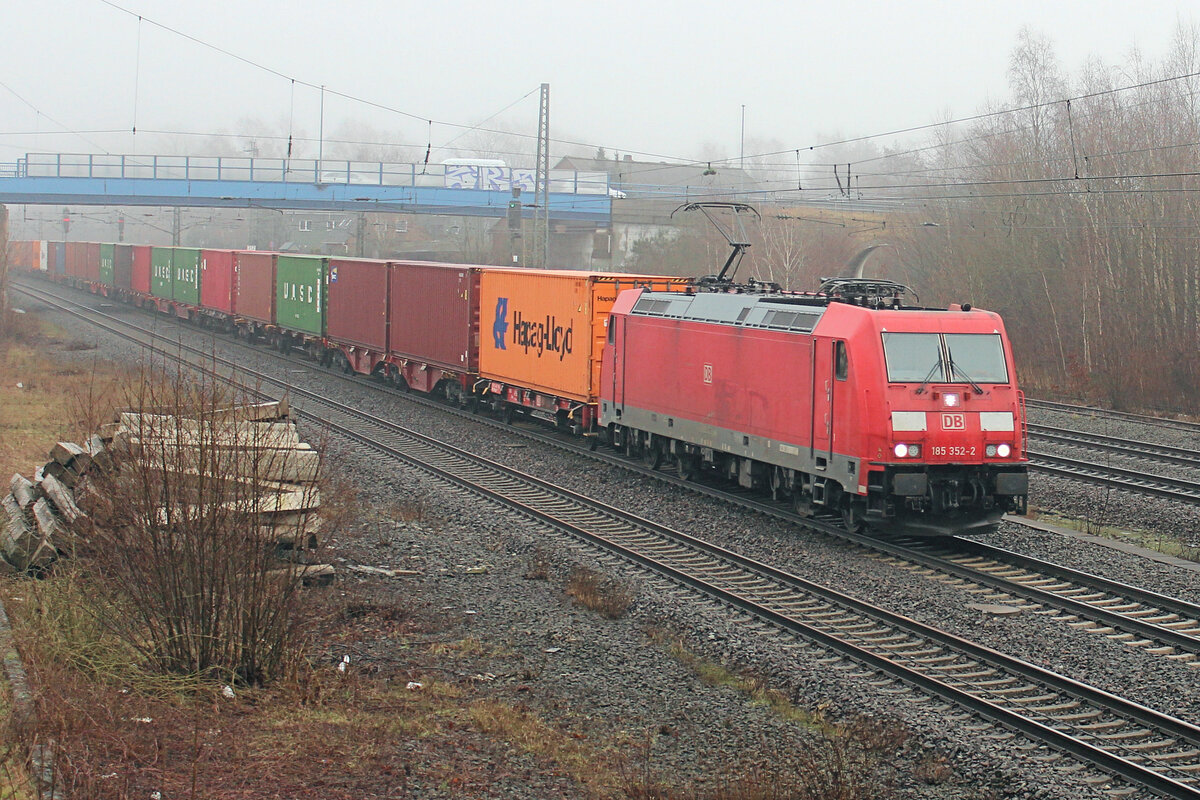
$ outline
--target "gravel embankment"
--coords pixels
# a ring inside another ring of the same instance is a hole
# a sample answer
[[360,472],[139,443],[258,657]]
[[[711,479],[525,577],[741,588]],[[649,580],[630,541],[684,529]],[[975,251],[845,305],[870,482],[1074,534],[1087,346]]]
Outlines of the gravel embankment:
[[[1102,525],[1146,531],[1155,537],[1178,541],[1192,548],[1200,548],[1200,506],[1110,489],[1080,481],[1043,476],[1030,498],[1032,506],[1068,517],[1093,521]],[[1108,436],[1187,449],[1200,454],[1200,433],[1151,424],[1034,408],[1030,410],[1030,422]],[[1192,481],[1200,481],[1200,469],[1119,454],[1039,441],[1034,437],[1033,446],[1049,454],[1089,461],[1126,470]]]
[[[421,575],[396,587],[428,608],[461,615],[460,631],[508,649],[493,685],[498,694],[536,704],[547,716],[583,720],[604,730],[651,736],[654,767],[677,777],[710,773],[764,750],[764,742],[796,740],[795,728],[735,692],[706,686],[646,635],[647,627],[677,631],[692,651],[763,676],[803,708],[823,710],[830,718],[895,717],[913,730],[920,745],[904,750],[889,778],[898,784],[890,797],[969,798],[1086,798],[1106,796],[1089,771],[1068,770],[1016,737],[981,735],[964,716],[887,684],[853,665],[825,663],[827,654],[811,645],[786,646],[721,610],[644,573],[570,544],[514,515],[334,439],[331,454],[342,474],[367,476],[363,498],[386,507],[401,498],[419,498],[429,519],[393,527],[386,535],[340,536],[331,544],[335,556],[372,566],[418,569]],[[961,590],[878,561],[836,542],[624,470],[537,445],[364,387],[351,386],[297,362],[285,364],[235,348],[227,340],[184,329],[185,339],[216,352],[228,351],[248,365],[332,393],[362,409],[788,570],[799,575],[1200,724],[1200,671],[1033,613],[993,618],[966,607],[975,599]],[[990,541],[1151,588],[1200,600],[1195,573],[1007,523]],[[576,562],[626,581],[636,598],[628,618],[611,622],[571,604],[561,593],[562,579]],[[1080,484],[1034,476],[1034,503],[1042,507],[1094,509],[1097,501]],[[956,776],[947,784],[927,785],[911,778],[912,765],[934,751],[948,756]],[[98,349],[66,355],[80,359],[137,360],[141,349],[92,331]],[[1157,509],[1150,500],[1135,498],[1109,504],[1144,521],[1148,508],[1195,527],[1193,510]],[[531,564],[546,559],[551,580],[527,580]],[[131,310],[130,319],[145,327],[148,317]],[[466,568],[483,565],[487,572],[469,575]],[[373,657],[389,657],[382,641]]]

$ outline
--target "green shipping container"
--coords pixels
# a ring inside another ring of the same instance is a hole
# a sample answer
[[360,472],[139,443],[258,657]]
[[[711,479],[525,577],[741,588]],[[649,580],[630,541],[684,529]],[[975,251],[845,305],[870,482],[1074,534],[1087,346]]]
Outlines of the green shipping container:
[[173,289],[172,298],[176,301],[196,306],[200,305],[200,249],[190,248],[173,248],[172,265]]
[[328,259],[320,257],[280,255],[277,260],[276,283],[276,323],[284,329],[299,331],[322,337],[325,332],[325,278]]
[[151,294],[159,298],[171,299],[173,295],[172,256],[172,248],[154,246],[151,252],[152,269],[151,282]]
[[99,276],[100,282],[105,285],[110,287],[115,285],[114,276],[114,265],[115,261],[113,244],[100,244]]

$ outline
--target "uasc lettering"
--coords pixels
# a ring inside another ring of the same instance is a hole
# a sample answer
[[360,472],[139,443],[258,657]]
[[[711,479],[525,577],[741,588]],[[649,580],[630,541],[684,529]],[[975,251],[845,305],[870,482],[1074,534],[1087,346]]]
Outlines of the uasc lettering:
[[560,361],[573,350],[573,323],[567,326],[559,325],[555,316],[547,315],[543,321],[525,320],[520,311],[515,311],[513,322],[513,343],[522,347],[527,354],[530,349],[535,349],[539,358],[547,351],[557,353]]

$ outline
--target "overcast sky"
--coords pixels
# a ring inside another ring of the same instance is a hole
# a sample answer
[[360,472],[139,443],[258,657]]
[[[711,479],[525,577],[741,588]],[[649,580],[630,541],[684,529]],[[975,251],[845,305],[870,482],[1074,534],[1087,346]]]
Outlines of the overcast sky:
[[[1006,71],[1020,28],[1026,25],[1052,40],[1062,65],[1072,74],[1091,57],[1119,68],[1135,49],[1154,62],[1166,53],[1178,25],[1200,20],[1200,4],[1170,0],[847,1],[657,0],[599,2],[482,0],[430,2],[346,0],[112,0],[130,15],[100,0],[0,0],[0,26],[6,33],[0,60],[0,161],[12,161],[25,152],[148,152],[155,150],[154,131],[242,133],[253,118],[275,131],[316,138],[320,127],[319,93],[156,27],[149,19],[298,79],[434,121],[431,133],[428,123],[326,93],[323,131],[328,138],[348,122],[368,124],[391,142],[418,148],[462,145],[472,140],[447,123],[472,125],[515,103],[485,125],[536,133],[538,84],[551,84],[551,135],[619,152],[685,159],[739,156],[744,104],[746,155],[774,140],[790,148],[911,127],[972,113],[1008,97]],[[434,160],[460,155],[450,149],[434,150]],[[65,127],[82,135],[44,135]],[[314,142],[298,155],[316,155]]]

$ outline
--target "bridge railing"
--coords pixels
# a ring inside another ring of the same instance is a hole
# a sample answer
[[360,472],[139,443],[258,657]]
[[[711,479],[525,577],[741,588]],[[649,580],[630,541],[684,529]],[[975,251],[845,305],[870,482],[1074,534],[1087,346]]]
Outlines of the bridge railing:
[[[13,177],[199,180],[428,187],[509,191],[515,186],[530,194],[535,191],[536,174],[533,169],[477,164],[420,164],[331,160],[204,156],[40,153],[29,153],[15,164]],[[607,173],[566,170],[550,170],[550,192],[593,195],[611,195]],[[0,165],[0,176],[6,175]]]

